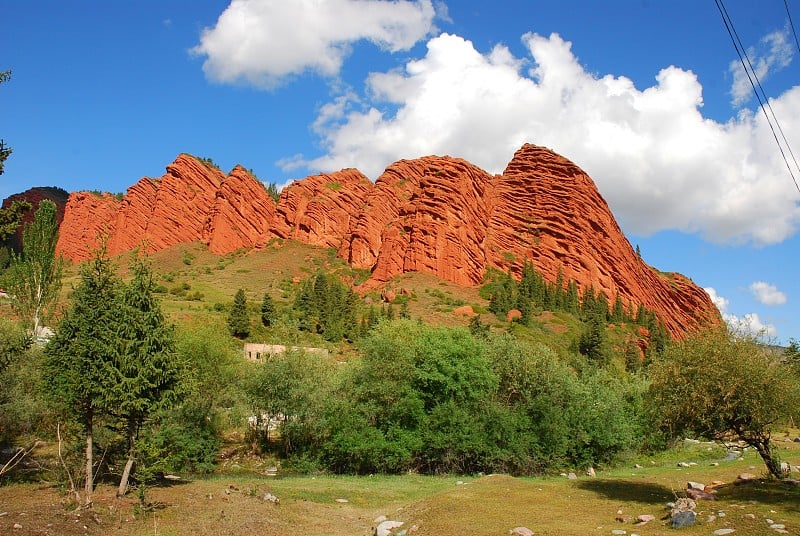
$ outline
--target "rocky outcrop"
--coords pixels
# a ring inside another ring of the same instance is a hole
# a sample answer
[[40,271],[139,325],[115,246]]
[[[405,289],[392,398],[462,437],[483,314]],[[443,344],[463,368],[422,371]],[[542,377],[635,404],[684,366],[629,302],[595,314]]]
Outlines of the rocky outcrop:
[[100,194],[88,192],[78,192],[70,194],[66,205],[64,218],[60,227],[60,233],[57,245],[56,252],[73,261],[81,261],[90,258],[93,251],[97,250],[101,237],[109,237],[114,236],[119,210],[121,203],[118,199],[110,194]]
[[237,166],[227,176],[217,168],[187,154],[181,154],[167,167],[165,175],[157,179],[143,178],[129,189],[120,201],[107,194],[101,195],[79,192],[70,195],[57,251],[73,261],[86,260],[99,245],[99,238],[105,234],[108,254],[117,254],[139,247],[151,252],[161,250],[177,244],[198,241],[208,244],[211,251],[222,254],[262,243],[274,214],[274,203],[262,184],[241,166]]
[[281,238],[295,239],[309,244],[340,249],[348,236],[351,227],[361,211],[366,197],[374,187],[373,183],[356,169],[346,169],[335,173],[310,176],[300,181],[295,181],[281,192],[271,230],[274,235]]
[[211,214],[203,233],[203,238],[213,253],[224,254],[243,247],[263,245],[269,233],[269,227],[275,216],[275,203],[262,184],[241,166],[236,166],[218,189]]
[[560,272],[565,280],[575,280],[581,290],[589,286],[606,294],[612,304],[618,296],[625,305],[635,309],[641,304],[656,313],[673,336],[680,337],[706,322],[720,322],[719,314],[706,293],[683,275],[661,273],[644,263],[628,242],[590,177],[572,162],[545,148],[527,144],[518,150],[502,175],[493,176],[460,158],[433,156],[395,162],[373,184],[355,168],[307,177],[284,188],[276,205],[261,183],[239,165],[227,175],[190,155],[180,155],[160,179],[142,179],[121,199],[78,192],[69,197],[58,250],[75,261],[86,259],[100,232],[108,233],[109,253],[119,253],[146,243],[151,252],[184,242],[203,241],[213,253],[223,254],[242,248],[263,246],[272,236],[332,248],[355,268],[371,270],[372,277],[360,288],[373,289],[408,271],[426,272],[460,285],[479,285],[489,266],[518,275],[527,260],[552,283]]
[[2,209],[8,209],[15,201],[28,201],[31,205],[31,210],[25,212],[22,219],[20,226],[15,234],[9,238],[11,245],[16,249],[20,247],[22,243],[22,235],[25,224],[32,221],[41,201],[47,199],[55,203],[57,211],[57,219],[59,223],[63,220],[65,207],[69,194],[68,192],[60,188],[52,187],[34,187],[24,192],[12,195],[5,199],[2,204]]
[[634,309],[640,304],[657,313],[670,333],[677,335],[702,323],[719,321],[719,314],[706,293],[681,274],[663,274],[649,266],[637,255],[620,229],[607,204],[588,175],[567,159],[547,149],[528,144],[518,150],[502,175],[495,177],[490,188],[489,215],[486,245],[486,265],[520,274],[525,259],[530,260],[547,281],[555,281],[560,269],[565,280],[575,280],[582,291],[588,285],[608,295],[611,304],[619,294],[624,305],[633,304]]

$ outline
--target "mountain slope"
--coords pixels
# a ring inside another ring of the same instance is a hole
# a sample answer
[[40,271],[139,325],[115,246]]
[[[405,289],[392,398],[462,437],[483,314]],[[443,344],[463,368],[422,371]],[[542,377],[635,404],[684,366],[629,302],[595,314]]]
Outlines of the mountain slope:
[[109,254],[117,254],[141,245],[154,252],[183,242],[203,241],[213,253],[223,254],[243,248],[261,248],[273,237],[333,248],[354,267],[372,271],[366,289],[384,285],[394,277],[412,271],[428,273],[463,286],[479,285],[488,266],[518,274],[527,259],[552,283],[561,271],[565,279],[605,292],[612,304],[618,295],[624,304],[636,308],[641,304],[656,313],[672,336],[679,338],[705,324],[721,322],[719,313],[705,292],[681,274],[662,274],[645,263],[634,251],[590,177],[569,160],[545,148],[527,144],[518,150],[502,175],[493,176],[462,159],[445,156],[430,156],[393,163],[373,184],[355,168],[307,177],[286,187],[276,205],[261,183],[239,165],[228,175],[187,154],[180,155],[160,179],[141,178],[122,199],[79,192],[71,195],[66,207],[58,250],[73,261],[87,259],[100,233],[107,233]]

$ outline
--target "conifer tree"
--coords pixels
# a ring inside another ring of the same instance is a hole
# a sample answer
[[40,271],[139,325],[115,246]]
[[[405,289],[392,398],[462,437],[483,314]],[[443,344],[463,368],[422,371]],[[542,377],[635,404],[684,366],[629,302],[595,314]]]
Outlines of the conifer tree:
[[612,309],[611,314],[611,320],[618,323],[625,321],[625,309],[621,297],[620,293],[617,293]]
[[261,319],[262,323],[265,327],[269,327],[274,324],[276,315],[276,310],[274,302],[270,295],[265,292],[262,300],[261,311]]
[[132,265],[133,279],[122,291],[115,316],[117,323],[114,344],[115,352],[113,365],[114,379],[105,395],[111,413],[121,420],[127,439],[127,461],[121,478],[117,495],[121,496],[126,493],[129,477],[134,464],[139,431],[147,418],[160,409],[175,403],[179,392],[181,368],[175,349],[175,338],[173,326],[167,323],[154,292],[155,286],[151,270],[143,260],[137,258]]
[[577,284],[574,280],[570,280],[567,286],[567,290],[565,300],[565,311],[575,314],[579,311],[580,305],[580,301],[578,289]]
[[234,298],[234,302],[228,318],[228,325],[230,333],[235,337],[243,339],[250,335],[250,322],[245,293],[243,289],[239,289]]
[[117,379],[113,364],[116,354],[115,339],[118,313],[115,309],[120,286],[114,268],[102,247],[92,259],[81,267],[80,281],[74,290],[70,306],[60,324],[54,337],[45,348],[45,362],[44,367],[48,393],[54,402],[73,420],[80,425],[85,435],[85,487],[84,506],[88,507],[92,505],[93,479],[94,426],[98,418],[108,414],[109,403],[107,395],[110,387]]
[[599,313],[595,313],[590,319],[579,339],[579,351],[591,361],[602,366],[607,364],[607,353],[605,350],[605,317]]

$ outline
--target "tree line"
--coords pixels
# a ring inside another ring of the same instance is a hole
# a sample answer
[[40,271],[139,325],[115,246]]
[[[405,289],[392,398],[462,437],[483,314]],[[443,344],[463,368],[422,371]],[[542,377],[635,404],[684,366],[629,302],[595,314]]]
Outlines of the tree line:
[[[796,414],[800,406],[798,345],[793,341],[782,356],[770,351],[754,338],[714,328],[677,343],[666,343],[647,369],[621,374],[578,346],[573,355],[563,356],[544,344],[524,341],[511,334],[465,327],[438,327],[363,305],[337,276],[320,272],[301,284],[287,309],[281,312],[266,292],[260,306],[261,325],[273,330],[288,317],[296,328],[334,343],[352,339],[353,357],[345,363],[293,351],[258,364],[244,362],[237,341],[251,326],[244,290],[237,292],[225,323],[177,327],[167,320],[156,294],[153,272],[145,258],[133,256],[126,281],[102,250],[82,266],[52,339],[44,345],[32,344],[36,326],[52,317],[52,303],[38,304],[36,299],[59,294],[42,286],[60,287],[60,262],[53,256],[57,234],[52,207],[44,202],[23,234],[23,252],[13,260],[19,268],[8,272],[21,289],[40,288],[40,292],[18,292],[14,303],[21,322],[0,321],[0,443],[42,433],[53,436],[67,448],[62,463],[64,479],[83,505],[90,505],[98,471],[115,477],[120,495],[128,490],[132,477],[142,499],[147,482],[163,471],[204,471],[212,469],[224,429],[245,428],[246,416],[266,414],[280,422],[276,434],[259,438],[262,449],[278,454],[287,468],[348,473],[390,472],[467,473],[483,471],[536,474],[561,468],[611,463],[623,453],[644,448],[665,448],[671,439],[692,435],[721,440],[739,439],[754,447],[775,477],[783,475],[770,433]],[[560,297],[528,269],[519,283],[498,279],[511,295],[531,297],[533,307],[571,307],[570,283],[557,286],[565,291]],[[606,321],[613,308],[600,315],[587,306],[588,318]]]

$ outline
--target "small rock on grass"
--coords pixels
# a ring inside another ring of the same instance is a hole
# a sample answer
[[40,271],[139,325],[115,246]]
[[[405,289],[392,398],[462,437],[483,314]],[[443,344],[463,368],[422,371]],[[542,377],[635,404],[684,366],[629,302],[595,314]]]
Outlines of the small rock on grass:
[[728,528],[722,528],[714,531],[713,534],[716,536],[722,536],[734,533],[736,529]]
[[528,528],[523,526],[519,526],[509,530],[509,534],[513,536],[533,536],[534,532]]
[[671,526],[674,528],[679,528],[688,527],[694,525],[696,521],[696,515],[694,511],[690,510],[686,510],[673,513],[671,519]]
[[375,536],[391,536],[393,533],[393,529],[398,528],[404,525],[404,522],[391,520],[387,520],[382,522],[376,527],[375,532]]

